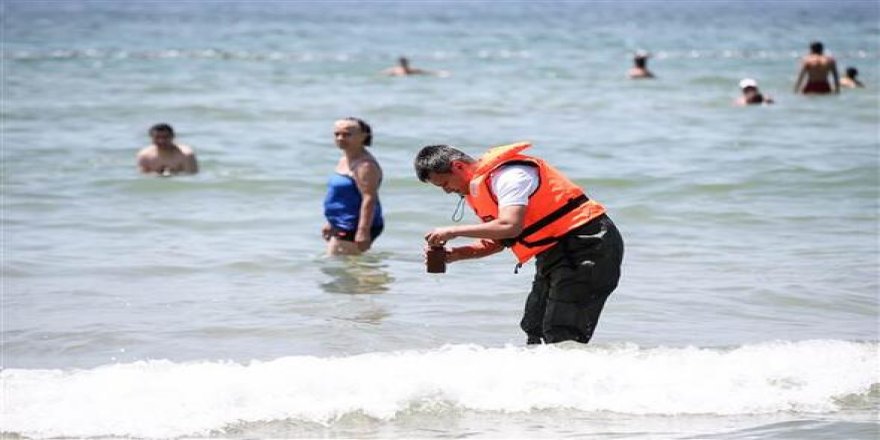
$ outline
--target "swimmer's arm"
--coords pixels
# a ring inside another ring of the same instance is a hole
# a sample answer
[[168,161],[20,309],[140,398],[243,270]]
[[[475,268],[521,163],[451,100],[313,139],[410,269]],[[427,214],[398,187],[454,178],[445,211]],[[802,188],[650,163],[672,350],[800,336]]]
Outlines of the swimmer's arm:
[[378,191],[381,175],[377,166],[372,161],[365,161],[358,166],[354,171],[355,182],[362,196],[362,200],[359,212],[359,220],[356,233],[356,242],[358,235],[367,239],[370,235],[375,207],[378,200]]
[[185,173],[194,174],[198,172],[198,166],[195,154],[193,149],[187,145],[180,144],[179,148],[184,157],[183,158],[183,168],[181,171]]
[[794,87],[794,93],[799,93],[801,84],[803,81],[807,73],[807,68],[805,63],[802,63],[801,69],[800,71]]
[[391,67],[383,70],[380,73],[387,76],[406,76],[408,72],[402,71],[400,67],[394,66],[396,67]]
[[194,153],[189,153],[186,157],[185,166],[185,170],[189,173],[194,174],[198,173],[198,165],[197,160]]
[[155,173],[156,171],[152,167],[149,159],[145,153],[141,152],[137,154],[137,161],[138,167],[140,172],[144,174]]
[[831,71],[834,81],[834,87],[835,93],[840,93],[840,82],[839,73],[837,67],[835,59],[831,59]]

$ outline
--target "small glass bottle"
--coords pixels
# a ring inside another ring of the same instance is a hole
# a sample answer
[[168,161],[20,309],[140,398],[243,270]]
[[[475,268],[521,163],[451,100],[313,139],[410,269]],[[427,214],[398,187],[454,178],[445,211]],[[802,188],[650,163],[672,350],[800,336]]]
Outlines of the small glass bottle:
[[446,251],[444,246],[432,246],[426,254],[427,258],[426,264],[428,273],[446,273]]

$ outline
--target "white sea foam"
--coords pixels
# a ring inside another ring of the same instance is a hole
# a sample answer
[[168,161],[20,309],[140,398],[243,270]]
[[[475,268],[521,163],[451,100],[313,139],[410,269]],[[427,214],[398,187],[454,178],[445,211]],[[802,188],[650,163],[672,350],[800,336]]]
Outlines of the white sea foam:
[[1,374],[4,392],[2,414],[3,431],[35,436],[86,436],[119,435],[158,437],[205,433],[241,422],[294,419],[327,423],[343,415],[356,412],[380,419],[391,419],[403,410],[440,411],[451,406],[461,409],[510,412],[561,409],[639,414],[756,414],[778,412],[832,412],[841,409],[836,397],[868,393],[872,384],[878,383],[878,342],[815,341],[769,342],[730,349],[702,348],[640,348],[632,344],[609,347],[508,347],[450,346],[431,351],[412,351],[325,358],[298,356],[244,365],[228,362],[189,362],[149,361],[103,366],[88,370],[41,370],[7,369]]

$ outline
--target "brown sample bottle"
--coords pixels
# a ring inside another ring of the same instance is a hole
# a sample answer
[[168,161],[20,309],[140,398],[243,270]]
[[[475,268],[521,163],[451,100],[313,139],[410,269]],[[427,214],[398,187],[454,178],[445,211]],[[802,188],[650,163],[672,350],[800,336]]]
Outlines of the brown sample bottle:
[[442,246],[432,246],[430,250],[426,252],[427,258],[426,264],[428,273],[446,273],[446,249]]

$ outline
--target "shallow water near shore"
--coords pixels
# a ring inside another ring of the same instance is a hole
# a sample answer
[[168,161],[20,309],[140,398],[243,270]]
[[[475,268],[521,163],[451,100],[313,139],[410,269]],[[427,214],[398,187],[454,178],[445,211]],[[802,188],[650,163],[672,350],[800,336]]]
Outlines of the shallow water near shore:
[[[254,437],[785,438],[877,438],[880,406],[878,291],[880,182],[878,6],[873,2],[770,2],[755,8],[735,2],[495,3],[272,3],[230,1],[216,4],[149,2],[7,2],[3,3],[2,256],[2,369],[4,435],[34,437]],[[535,267],[527,265],[516,275],[510,254],[450,266],[444,275],[424,274],[421,237],[432,227],[447,224],[458,200],[416,180],[411,168],[412,156],[424,144],[451,143],[477,155],[487,146],[532,140],[532,153],[548,159],[608,207],[626,242],[624,277],[606,307],[592,344],[526,348],[518,322]],[[339,152],[331,141],[332,121],[350,115],[364,118],[375,128],[373,152],[384,167],[382,198],[387,227],[369,254],[351,259],[323,256],[321,199]],[[195,148],[203,171],[193,177],[151,178],[137,175],[133,158],[151,124],[162,121],[176,127],[179,141]],[[819,37],[842,67],[855,64],[868,88],[823,98],[791,94],[798,58]],[[755,77],[777,105],[748,108],[732,107],[742,77]],[[387,78],[376,73],[406,54],[416,67],[451,71],[449,77]],[[633,50],[650,49],[656,80],[639,82],[624,79]]]

